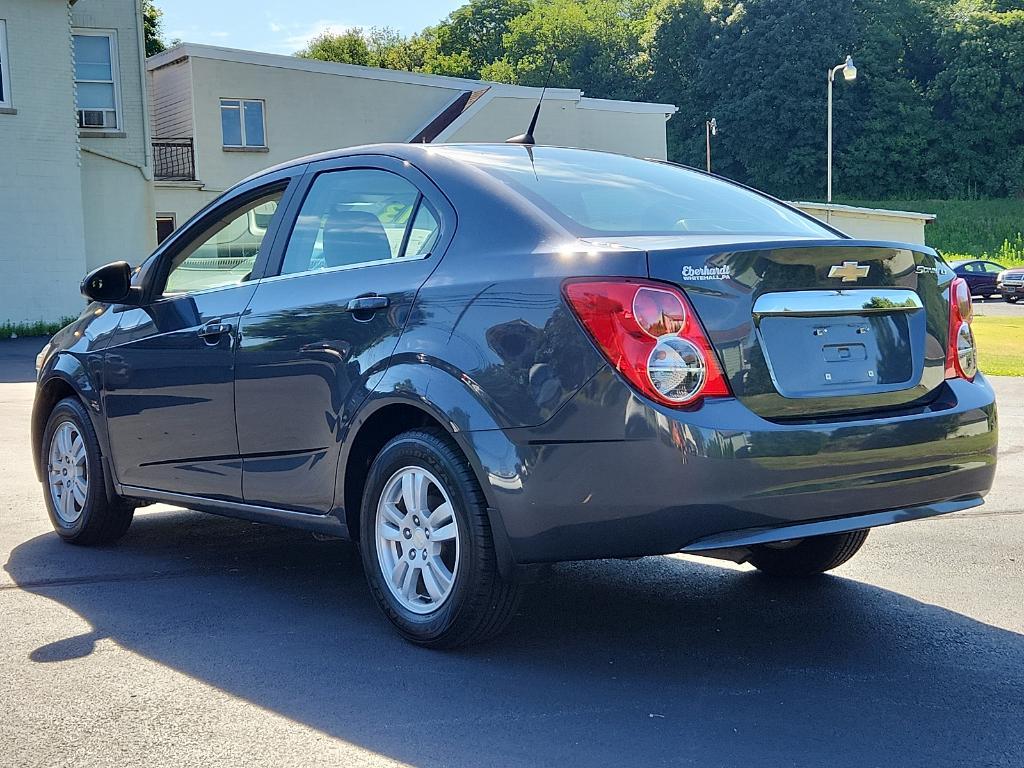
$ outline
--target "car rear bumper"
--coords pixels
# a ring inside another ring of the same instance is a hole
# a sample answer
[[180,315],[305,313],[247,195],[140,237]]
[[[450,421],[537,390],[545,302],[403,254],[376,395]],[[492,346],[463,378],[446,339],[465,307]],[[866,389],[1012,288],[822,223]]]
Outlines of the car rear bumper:
[[932,517],[977,507],[984,503],[981,496],[972,494],[962,498],[932,503],[913,507],[852,515],[844,517],[830,517],[802,523],[746,529],[715,534],[700,539],[685,546],[682,552],[699,554],[739,548],[748,548],[758,545],[809,537],[842,533]]
[[515,561],[522,563],[655,554],[736,546],[751,535],[769,541],[861,528],[954,511],[978,504],[991,485],[996,465],[997,421],[993,390],[981,374],[973,383],[961,380],[946,382],[930,405],[873,418],[817,423],[776,423],[763,420],[735,399],[710,400],[691,412],[672,411],[640,400],[608,369],[599,374],[543,427],[503,431],[512,444],[501,453],[480,455],[489,482],[488,495],[501,515]]

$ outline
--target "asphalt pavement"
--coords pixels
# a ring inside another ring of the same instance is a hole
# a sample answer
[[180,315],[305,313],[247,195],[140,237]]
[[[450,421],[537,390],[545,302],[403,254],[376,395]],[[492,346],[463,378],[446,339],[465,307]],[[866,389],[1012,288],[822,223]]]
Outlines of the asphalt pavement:
[[975,314],[981,316],[1024,316],[1024,303],[1018,302],[1013,304],[1005,302],[1000,298],[988,299],[974,298],[973,303]]
[[559,565],[532,586],[506,635],[486,645],[457,652],[424,651],[400,641],[371,603],[354,546],[291,531],[164,507],[141,510],[127,536],[115,547],[88,549],[63,545],[51,531],[28,453],[28,418],[32,394],[31,359],[41,344],[31,340],[0,348],[0,652],[0,766],[547,766],[1024,766],[1024,519],[1020,494],[1024,445],[1024,379],[998,379],[1002,454],[995,488],[981,509],[875,530],[858,556],[830,576],[805,582],[772,581],[742,567],[682,556]]

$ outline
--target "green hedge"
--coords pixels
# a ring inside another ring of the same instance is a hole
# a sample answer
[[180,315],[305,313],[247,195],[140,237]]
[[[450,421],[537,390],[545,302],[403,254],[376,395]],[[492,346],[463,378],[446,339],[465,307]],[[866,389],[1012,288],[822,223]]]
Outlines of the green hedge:
[[0,323],[0,340],[24,337],[51,336],[65,326],[74,321],[75,317],[65,317],[56,321],[38,321],[27,323],[16,323],[6,322]]

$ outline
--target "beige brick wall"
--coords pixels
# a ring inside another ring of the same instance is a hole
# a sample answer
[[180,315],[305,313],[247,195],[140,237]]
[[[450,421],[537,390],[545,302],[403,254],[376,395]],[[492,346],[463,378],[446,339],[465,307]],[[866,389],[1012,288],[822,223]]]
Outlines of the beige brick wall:
[[[80,0],[71,8],[67,0],[0,0],[0,19],[6,21],[12,109],[0,112],[0,323],[55,319],[77,314],[85,304],[77,289],[87,269],[112,260],[142,261],[155,245],[154,207],[149,155],[148,102],[143,69],[140,0]],[[73,27],[116,31],[121,122],[117,136],[100,138],[81,136],[76,124],[72,37]]]
[[84,305],[77,288],[85,269],[85,255],[78,136],[75,120],[68,2],[64,0],[0,0],[0,18],[6,21],[13,114],[0,114],[0,321],[54,320],[63,315],[77,314]]
[[149,125],[149,97],[143,62],[141,0],[79,0],[73,7],[71,16],[73,29],[91,29],[115,32],[118,50],[119,101],[121,125],[113,135],[100,137],[84,131],[80,141],[83,151],[82,182],[85,229],[86,267],[91,269],[112,261],[122,260],[138,265],[156,246]]
[[148,95],[145,87],[142,68],[140,30],[141,17],[140,0],[79,0],[71,9],[72,28],[114,31],[117,36],[120,103],[122,125],[115,138],[99,138],[83,136],[81,146],[95,149],[139,166],[147,166]]

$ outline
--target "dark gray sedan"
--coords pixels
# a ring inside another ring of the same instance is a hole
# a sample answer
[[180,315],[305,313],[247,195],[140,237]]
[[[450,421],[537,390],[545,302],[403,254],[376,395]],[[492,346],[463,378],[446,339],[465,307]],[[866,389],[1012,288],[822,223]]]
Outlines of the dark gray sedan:
[[751,563],[766,574],[804,577],[837,567],[859,550],[870,528],[979,506],[996,470],[996,411],[992,389],[976,366],[969,290],[929,247],[853,240],[771,197],[698,171],[599,152],[509,145],[378,145],[304,158],[243,181],[194,217],[135,270],[120,262],[88,275],[82,290],[94,303],[42,350],[33,420],[36,463],[54,528],[69,543],[101,545],[124,535],[138,506],[160,502],[351,539],[359,543],[370,587],[382,610],[404,636],[423,645],[450,646],[482,640],[501,630],[515,609],[523,576],[544,562],[690,552]]

